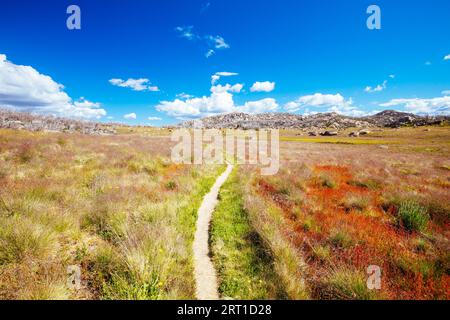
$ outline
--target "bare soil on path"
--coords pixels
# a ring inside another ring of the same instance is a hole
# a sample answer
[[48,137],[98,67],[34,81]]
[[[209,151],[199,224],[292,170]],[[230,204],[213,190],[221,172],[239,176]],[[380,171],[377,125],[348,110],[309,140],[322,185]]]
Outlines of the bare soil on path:
[[227,169],[218,178],[208,194],[204,198],[202,203],[198,211],[198,220],[197,220],[195,237],[193,245],[194,263],[194,268],[196,287],[196,295],[199,300],[219,300],[218,287],[218,283],[215,269],[210,258],[209,241],[209,230],[212,214],[218,202],[218,196],[220,188],[225,182],[233,169],[233,165],[228,165]]

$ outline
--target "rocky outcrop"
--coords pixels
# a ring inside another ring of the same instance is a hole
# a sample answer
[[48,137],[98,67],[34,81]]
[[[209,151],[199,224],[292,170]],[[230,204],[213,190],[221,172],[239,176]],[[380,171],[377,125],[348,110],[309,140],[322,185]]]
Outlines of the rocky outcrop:
[[35,115],[32,114],[0,109],[0,128],[5,128],[22,130],[37,131],[56,132],[79,133],[93,135],[109,135],[117,133],[113,125],[84,121],[47,116]]
[[287,113],[268,113],[252,115],[244,113],[232,113],[204,118],[199,120],[193,120],[184,122],[178,125],[178,127],[188,128],[225,129],[302,129],[309,131],[311,136],[328,128],[330,132],[343,130],[349,128],[365,128],[358,133],[363,134],[370,132],[369,128],[380,127],[399,127],[407,125],[415,126],[434,125],[450,120],[450,118],[445,116],[419,116],[412,114],[388,110],[375,115],[359,118],[346,116],[335,113],[322,113],[306,116]]
[[309,116],[305,116],[287,113],[268,113],[252,115],[244,113],[232,113],[195,120],[183,122],[178,126],[186,128],[194,128],[196,127],[209,129],[216,128],[243,129],[308,129],[315,132],[327,128],[338,130],[353,127],[370,127],[371,123],[355,118],[347,117],[334,113],[329,113],[317,114]]
[[360,118],[378,127],[386,127],[397,128],[403,126],[416,126],[435,125],[440,124],[445,121],[449,121],[450,117],[446,116],[421,116],[409,113],[400,112],[391,110],[386,110],[374,115],[368,117]]

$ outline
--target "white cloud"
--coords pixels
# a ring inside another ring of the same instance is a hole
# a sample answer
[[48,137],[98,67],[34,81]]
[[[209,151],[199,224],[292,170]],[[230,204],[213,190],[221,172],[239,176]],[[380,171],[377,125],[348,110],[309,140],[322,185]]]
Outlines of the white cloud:
[[246,102],[243,106],[239,108],[241,112],[249,113],[253,114],[258,113],[272,112],[277,111],[279,105],[278,104],[275,99],[271,98],[268,98],[256,101],[252,101]]
[[222,85],[212,86],[210,90],[211,92],[210,96],[206,96],[184,100],[176,99],[172,101],[162,101],[156,108],[158,111],[163,112],[172,117],[179,119],[192,119],[220,114],[235,112],[260,113],[274,111],[279,107],[275,100],[270,98],[257,101],[251,101],[247,102],[242,106],[237,106],[233,99],[233,93],[237,93],[241,91],[243,86],[242,84],[237,84],[233,85],[227,84],[223,86]]
[[128,113],[130,114],[126,114],[122,117],[125,119],[129,119],[127,120],[133,119],[135,119],[133,120],[137,119],[137,117],[136,113]]
[[193,26],[186,26],[182,27],[176,27],[175,29],[178,33],[179,31],[180,36],[189,40],[192,40],[197,38],[198,37],[193,31]]
[[450,60],[450,54],[449,54],[445,56],[444,59],[445,60]]
[[443,92],[442,90],[442,95],[446,96],[450,96],[450,90],[444,90]]
[[158,121],[163,120],[161,118],[157,117],[148,117],[148,120],[151,121]]
[[240,74],[233,72],[218,72],[211,76],[211,84],[213,85],[219,81],[221,77],[225,77],[236,76]]
[[387,88],[387,85],[388,81],[386,80],[381,84],[380,84],[375,87],[367,86],[364,91],[369,93],[380,92]]
[[382,107],[395,107],[400,106],[404,108],[404,110],[413,113],[436,114],[443,114],[450,115],[450,96],[442,96],[444,97],[439,97],[427,99],[416,98],[412,98],[392,99],[391,101],[381,104]]
[[183,92],[184,93],[177,94],[176,97],[182,99],[186,99],[193,98],[193,96],[189,94],[187,94]]
[[110,83],[115,86],[127,88],[130,88],[135,91],[150,91],[155,92],[160,90],[157,86],[151,86],[150,81],[149,79],[144,78],[136,79],[130,78],[127,80],[119,79],[115,78],[109,80]]
[[354,116],[359,116],[365,114],[365,112],[361,111],[355,106],[354,107],[352,98],[346,99],[339,93],[335,94],[327,94],[317,93],[312,95],[308,95],[300,97],[294,101],[286,103],[284,106],[284,109],[289,112],[295,112],[303,109],[303,111],[309,114],[313,114],[315,112],[310,112],[308,108],[318,108],[325,109],[324,111],[330,112],[334,112],[347,115]]
[[315,93],[317,94],[303,96],[294,101],[290,102],[285,105],[285,109],[289,111],[297,111],[301,108],[308,106],[313,107],[325,107],[340,106],[345,104],[346,102],[345,98],[340,94],[329,94]]
[[214,86],[211,88],[211,92],[223,92],[227,91],[236,93],[240,93],[243,88],[243,85],[238,83],[238,84],[233,85],[227,84],[223,86],[221,85]]
[[275,86],[275,82],[272,82],[266,81],[264,82],[255,82],[250,89],[251,92],[270,92],[274,90]]
[[390,76],[389,74],[389,78],[394,79],[396,75],[395,74],[391,74]]
[[194,26],[180,26],[175,28],[175,30],[181,37],[190,41],[196,41],[201,43],[203,47],[207,47],[208,49],[205,54],[205,57],[208,58],[215,54],[216,50],[220,50],[229,49],[230,45],[226,42],[222,36],[218,35],[212,36],[214,35],[201,35],[194,32]]
[[219,49],[226,49],[230,48],[229,44],[227,44],[223,38],[224,37],[218,36],[212,36],[208,35],[207,37],[206,35],[206,39],[210,41],[214,47],[214,48]]
[[89,101],[83,98],[73,101],[71,97],[64,91],[64,86],[56,82],[49,76],[41,74],[35,69],[30,66],[17,65],[7,60],[6,55],[0,53],[0,107],[12,108],[19,110],[61,116],[93,119],[97,119],[106,115],[106,111],[100,108],[100,104]]

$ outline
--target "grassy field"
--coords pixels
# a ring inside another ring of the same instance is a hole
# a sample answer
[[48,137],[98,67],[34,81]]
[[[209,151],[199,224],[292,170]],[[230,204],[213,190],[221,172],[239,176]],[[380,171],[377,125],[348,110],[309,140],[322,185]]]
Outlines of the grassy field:
[[[262,177],[255,172],[251,175],[252,168],[242,167],[240,177],[245,211],[253,229],[264,240],[263,245],[269,249],[275,270],[289,298],[296,299],[450,299],[450,189],[449,151],[450,131],[448,127],[434,128],[406,128],[372,133],[367,137],[357,138],[346,143],[351,138],[301,138],[291,132],[282,134],[280,171],[276,176]],[[381,290],[369,290],[366,284],[368,277],[367,268],[372,265],[380,266],[381,272]]]
[[[212,258],[218,274],[220,297],[238,299],[450,299],[450,127],[430,127],[374,130],[369,135],[360,137],[306,137],[299,131],[281,131],[280,156],[280,172],[274,176],[261,176],[256,167],[237,166],[220,192],[220,201],[214,213],[211,228],[211,244]],[[114,136],[98,136],[5,130],[0,130],[0,299],[195,299],[195,286],[193,276],[192,245],[198,206],[224,167],[176,165],[170,161],[170,130],[124,127]],[[370,264],[381,267],[381,290],[368,290],[366,283]],[[75,291],[67,285],[67,267],[73,265],[81,267],[82,287]]]
[[220,191],[219,198],[220,202],[214,213],[211,231],[211,245],[213,260],[220,275],[219,284],[219,292],[222,297],[237,299],[281,299],[285,297],[283,289],[279,284],[278,277],[274,270],[270,250],[264,246],[264,242],[250,224],[248,214],[244,209],[243,192],[240,182],[238,170],[235,170]]
[[[191,248],[198,206],[223,167],[178,166],[170,163],[168,137],[151,139],[142,135],[125,135],[101,137],[0,130],[0,299],[194,299],[194,286]],[[69,290],[66,284],[68,265],[81,266],[82,290]]]

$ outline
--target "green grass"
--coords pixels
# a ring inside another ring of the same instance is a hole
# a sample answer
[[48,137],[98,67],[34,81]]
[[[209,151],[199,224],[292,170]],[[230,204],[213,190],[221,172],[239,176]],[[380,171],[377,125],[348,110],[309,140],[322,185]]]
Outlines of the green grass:
[[319,177],[322,187],[323,187],[331,189],[335,189],[337,186],[336,182],[329,176],[325,174],[323,174]]
[[[179,166],[172,164],[168,157],[169,145],[162,139],[130,135],[125,139],[120,136],[103,137],[49,133],[8,132],[0,131],[0,299],[150,299],[195,299],[192,248],[198,207],[220,173],[224,170],[224,166]],[[81,269],[83,284],[82,290],[72,290],[66,286],[66,269],[68,265],[77,265]]]
[[343,248],[347,248],[351,247],[354,243],[352,238],[351,237],[346,231],[342,230],[337,230],[332,233],[332,234],[330,238],[331,243],[336,246],[339,247]]
[[[103,250],[95,260],[96,274],[101,278],[96,280],[101,284],[101,299],[108,300],[149,300],[172,299],[195,299],[195,285],[193,275],[192,246],[197,218],[197,212],[205,194],[209,192],[216,179],[223,170],[223,166],[218,166],[206,175],[198,179],[189,197],[174,194],[174,199],[161,206],[145,208],[143,214],[144,220],[132,235],[126,235],[127,242],[123,245],[122,254],[117,257],[116,254]],[[157,223],[167,224],[166,219],[171,221],[176,230],[171,227],[167,229],[154,227]],[[160,239],[155,238],[155,234],[167,232],[167,236]],[[113,270],[112,276],[105,270]],[[133,237],[140,241],[137,244]]]
[[425,230],[428,224],[430,218],[427,212],[427,209],[416,202],[412,201],[403,201],[400,205],[398,214],[400,221],[404,228],[410,231],[414,231],[421,232]]
[[211,235],[213,258],[214,263],[218,272],[220,295],[225,298],[242,299],[272,299],[283,298],[285,295],[280,287],[279,282],[273,268],[273,263],[270,253],[264,246],[261,238],[252,228],[247,213],[243,207],[242,192],[237,170],[235,170],[220,191],[220,201],[213,216]]
[[19,262],[26,258],[33,257],[49,257],[55,250],[54,236],[52,232],[43,226],[32,222],[28,219],[18,216],[14,216],[10,218],[0,218],[0,266],[8,263]]
[[319,261],[324,262],[328,262],[330,259],[331,255],[331,251],[329,247],[328,246],[318,245],[314,245],[312,249],[315,260],[316,259]]
[[321,298],[336,300],[372,300],[377,299],[377,291],[368,289],[366,281],[366,277],[363,273],[347,269],[336,269],[322,281],[322,294],[325,295]]

